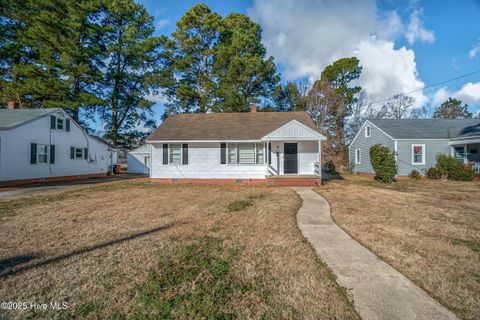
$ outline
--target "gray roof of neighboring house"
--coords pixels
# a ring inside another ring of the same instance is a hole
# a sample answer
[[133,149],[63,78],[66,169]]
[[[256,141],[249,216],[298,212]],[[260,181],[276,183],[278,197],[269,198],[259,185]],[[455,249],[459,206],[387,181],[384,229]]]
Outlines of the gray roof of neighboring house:
[[457,119],[453,120],[441,119],[371,119],[369,121],[395,139],[444,139],[467,138],[476,136],[480,136],[480,119]]
[[56,108],[51,108],[47,109],[0,109],[0,129],[10,129],[31,121],[54,112],[57,111],[62,111],[62,109]]

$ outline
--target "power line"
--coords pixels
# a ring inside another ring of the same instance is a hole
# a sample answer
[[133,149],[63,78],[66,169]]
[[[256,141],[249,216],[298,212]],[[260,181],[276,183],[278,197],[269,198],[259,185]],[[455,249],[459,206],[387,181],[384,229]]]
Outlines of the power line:
[[[480,70],[479,70],[465,74],[452,78],[437,83],[413,90],[409,92],[404,93],[402,94],[408,95],[412,93],[431,88],[436,87],[443,84],[463,78],[476,74],[480,73]],[[365,105],[371,104],[374,104],[390,100],[391,99],[398,94],[385,98],[371,102]]]

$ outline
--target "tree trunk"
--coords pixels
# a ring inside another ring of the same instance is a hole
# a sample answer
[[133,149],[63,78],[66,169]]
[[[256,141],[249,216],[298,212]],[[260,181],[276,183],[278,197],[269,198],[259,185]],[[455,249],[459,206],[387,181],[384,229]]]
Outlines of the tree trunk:
[[114,146],[116,146],[118,142],[118,113],[116,110],[112,110],[112,118],[111,137],[111,141]]

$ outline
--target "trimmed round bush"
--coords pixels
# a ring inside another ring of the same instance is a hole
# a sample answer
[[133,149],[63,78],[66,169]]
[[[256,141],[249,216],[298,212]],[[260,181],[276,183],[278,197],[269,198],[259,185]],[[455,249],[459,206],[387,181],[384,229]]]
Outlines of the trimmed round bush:
[[378,144],[371,147],[369,152],[372,166],[375,172],[375,179],[382,182],[386,183],[390,183],[395,181],[395,176],[397,175],[398,169],[395,159],[395,153],[385,146]]
[[422,177],[419,171],[418,171],[414,169],[415,170],[412,170],[409,174],[409,178],[413,180],[420,180]]

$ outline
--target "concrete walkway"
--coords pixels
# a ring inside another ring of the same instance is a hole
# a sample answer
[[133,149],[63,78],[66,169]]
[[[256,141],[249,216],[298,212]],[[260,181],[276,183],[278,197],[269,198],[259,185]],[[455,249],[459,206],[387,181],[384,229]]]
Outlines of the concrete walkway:
[[339,285],[346,288],[353,296],[354,306],[363,320],[374,319],[456,319],[454,314],[432,298],[425,292],[389,265],[381,260],[371,252],[354,240],[332,221],[330,214],[330,207],[327,201],[309,188],[293,188],[303,198],[303,204],[297,215],[297,222],[301,231],[311,244],[318,254],[327,264],[336,276]]

